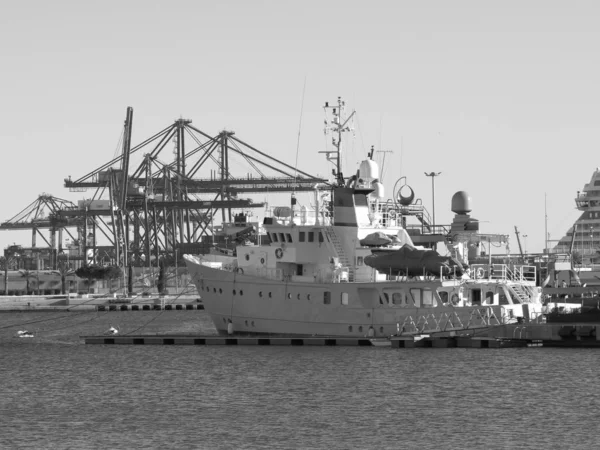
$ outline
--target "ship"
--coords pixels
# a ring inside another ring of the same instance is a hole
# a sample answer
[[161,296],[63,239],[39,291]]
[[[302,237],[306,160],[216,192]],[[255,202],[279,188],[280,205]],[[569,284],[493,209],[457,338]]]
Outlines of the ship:
[[596,168],[592,174],[590,181],[586,183],[581,191],[577,191],[575,202],[576,208],[582,213],[567,232],[554,245],[551,252],[554,256],[555,264],[555,276],[551,281],[552,287],[561,287],[565,282],[570,287],[572,279],[571,273],[575,271],[578,277],[577,283],[583,285],[591,285],[600,286],[600,255],[599,251],[600,241],[600,189],[600,168]]
[[[377,165],[370,154],[367,160],[362,161],[356,174],[345,178],[341,171],[342,133],[348,130],[348,119],[344,114],[345,103],[340,98],[333,109],[333,119],[326,123],[334,133],[333,150],[324,152],[334,166],[332,182],[315,185],[311,208],[299,204],[292,194],[289,206],[274,208],[271,216],[264,218],[262,226],[268,239],[261,245],[241,243],[233,255],[184,255],[189,274],[201,297],[205,309],[220,334],[252,334],[357,337],[385,337],[409,334],[416,335],[478,328],[534,318],[541,310],[539,291],[535,286],[535,274],[513,264],[482,264],[470,266],[462,253],[443,257],[434,249],[415,244],[405,227],[405,218],[401,213],[407,202],[400,198],[386,200]],[[461,231],[469,229],[468,207],[457,207]],[[455,249],[474,237],[461,238],[462,233],[453,233],[451,247]],[[459,192],[452,200],[464,198],[463,192]]]

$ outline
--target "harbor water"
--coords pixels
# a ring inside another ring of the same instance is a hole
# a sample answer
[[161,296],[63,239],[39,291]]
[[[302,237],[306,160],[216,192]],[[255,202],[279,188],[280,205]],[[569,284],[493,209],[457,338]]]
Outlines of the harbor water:
[[[172,331],[173,326],[208,334],[213,330],[205,312],[179,312],[54,314],[50,313],[0,313],[0,449],[131,449],[136,448],[259,449],[349,449],[416,448],[420,449],[511,448],[595,448],[597,439],[600,393],[596,383],[598,350],[534,348],[500,349],[401,349],[361,347],[117,346],[113,345],[83,345],[78,337],[88,329],[92,335],[110,323],[132,328],[143,325],[138,332]],[[26,326],[37,330],[35,338],[14,338],[15,331]]]

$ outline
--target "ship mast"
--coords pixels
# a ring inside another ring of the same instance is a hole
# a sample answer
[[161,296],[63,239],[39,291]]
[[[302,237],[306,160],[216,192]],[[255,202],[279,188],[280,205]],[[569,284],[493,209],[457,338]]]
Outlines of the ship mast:
[[[342,147],[342,133],[354,130],[349,123],[355,114],[355,110],[346,118],[344,114],[345,102],[339,97],[336,105],[330,106],[328,101],[325,103],[324,110],[326,114],[324,132],[326,136],[330,132],[334,134],[332,137],[332,144],[335,150],[326,150],[318,153],[325,153],[327,160],[335,164],[336,168],[332,171],[337,180],[339,186],[344,186],[344,179],[342,171],[342,163],[341,159]],[[328,122],[327,114],[328,110],[331,110],[332,119]]]

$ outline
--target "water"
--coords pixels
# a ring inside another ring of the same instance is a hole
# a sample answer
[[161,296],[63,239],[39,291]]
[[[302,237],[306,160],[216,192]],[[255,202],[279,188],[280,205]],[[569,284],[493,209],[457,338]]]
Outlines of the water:
[[443,449],[486,448],[596,448],[600,391],[596,386],[598,349],[405,349],[349,347],[118,346],[84,345],[70,339],[34,340],[0,337],[0,449],[82,449],[195,448],[202,449],[259,448],[379,449],[396,448]]

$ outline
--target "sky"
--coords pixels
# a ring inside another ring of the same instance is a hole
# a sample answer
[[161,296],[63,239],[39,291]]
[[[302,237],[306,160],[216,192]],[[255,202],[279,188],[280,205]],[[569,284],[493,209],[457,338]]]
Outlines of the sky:
[[[69,192],[64,186],[64,177],[81,178],[117,155],[127,106],[134,107],[133,146],[182,118],[191,119],[194,126],[213,136],[225,128],[247,143],[294,166],[316,175],[328,175],[331,169],[318,152],[324,150],[323,105],[342,97],[350,109],[356,110],[355,131],[346,144],[345,171],[352,174],[371,146],[386,151],[383,178],[388,193],[402,175],[431,212],[431,180],[423,172],[442,172],[435,180],[435,211],[437,224],[451,223],[450,201],[455,191],[467,191],[472,198],[472,216],[480,220],[482,232],[508,234],[515,252],[514,226],[526,237],[528,252],[542,252],[546,225],[551,239],[560,239],[579,215],[573,200],[600,162],[595,158],[600,147],[600,28],[600,4],[593,1],[325,1],[121,1],[87,2],[55,0],[4,3],[0,17],[1,68],[0,75],[0,147],[3,157],[1,222],[9,220],[43,193],[75,202],[93,193]],[[0,246],[31,244],[31,232],[0,231]]]

